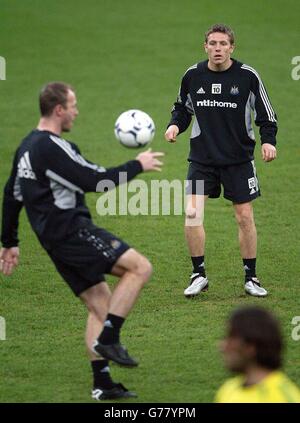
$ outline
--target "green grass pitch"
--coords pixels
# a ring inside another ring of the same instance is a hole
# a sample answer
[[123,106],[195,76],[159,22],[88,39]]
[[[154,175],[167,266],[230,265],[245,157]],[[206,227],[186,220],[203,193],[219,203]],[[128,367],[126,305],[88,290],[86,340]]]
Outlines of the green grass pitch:
[[[236,228],[231,204],[223,199],[208,201],[205,220],[207,237],[206,266],[211,283],[209,291],[191,301],[185,300],[183,293],[191,267],[183,235],[183,216],[148,216],[98,217],[95,209],[97,194],[89,194],[88,200],[95,222],[118,235],[149,257],[154,267],[154,274],[124,326],[123,341],[133,355],[141,360],[138,369],[128,370],[111,365],[113,377],[139,393],[138,402],[212,402],[217,388],[229,375],[223,368],[217,345],[223,333],[225,319],[234,307],[243,304],[261,304],[274,311],[281,320],[286,343],[284,370],[296,383],[300,381],[300,343],[292,340],[292,317],[300,315],[299,258],[299,137],[300,129],[299,112],[300,82],[291,79],[292,57],[300,55],[298,23],[300,4],[297,0],[237,1],[213,3],[207,0],[172,1],[104,0],[50,0],[0,0],[0,55],[6,58],[6,81],[0,81],[0,182],[1,192],[10,170],[12,155],[21,138],[36,125],[38,118],[37,96],[41,85],[50,80],[65,80],[76,87],[80,113],[70,138],[79,145],[85,156],[105,166],[116,165],[133,157],[137,151],[122,148],[113,137],[113,126],[116,118],[124,110],[138,108],[149,113],[155,121],[156,129],[153,149],[165,152],[163,173],[142,175],[142,179],[149,181],[153,178],[184,180],[186,176],[189,130],[180,137],[175,145],[166,144],[163,136],[182,75],[187,67],[205,58],[202,47],[204,31],[213,23],[224,22],[232,26],[238,39],[235,57],[256,68],[261,74],[279,118],[278,159],[269,165],[261,161],[259,145],[256,151],[256,162],[263,196],[255,202],[255,214],[259,238],[258,275],[271,294],[265,299],[247,298],[243,290],[243,272],[239,253]],[[22,211],[20,226],[21,264],[12,277],[0,279],[0,315],[6,319],[7,340],[0,342],[0,402],[90,402],[91,375],[84,344],[86,311],[60,278],[30,229],[26,216]],[[116,280],[108,277],[112,287]]]

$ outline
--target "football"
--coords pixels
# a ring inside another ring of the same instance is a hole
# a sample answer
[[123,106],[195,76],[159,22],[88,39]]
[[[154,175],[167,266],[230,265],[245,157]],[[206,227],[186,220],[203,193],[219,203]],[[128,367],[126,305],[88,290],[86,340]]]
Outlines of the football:
[[121,144],[127,147],[135,148],[142,147],[146,145],[151,142],[154,136],[155,132],[155,126],[153,121],[151,117],[146,113],[142,111],[133,109],[124,112],[120,115],[116,121],[114,130],[116,138],[120,141]]

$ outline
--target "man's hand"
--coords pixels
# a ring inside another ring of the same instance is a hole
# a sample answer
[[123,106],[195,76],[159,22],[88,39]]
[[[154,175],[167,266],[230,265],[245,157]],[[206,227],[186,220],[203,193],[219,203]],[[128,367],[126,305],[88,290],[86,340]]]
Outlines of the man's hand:
[[0,253],[0,271],[5,275],[11,275],[14,269],[18,264],[19,260],[19,248],[17,247],[12,247],[10,248],[1,248]]
[[173,143],[176,142],[176,136],[178,135],[179,131],[179,129],[177,125],[173,125],[169,126],[165,134],[165,139],[169,142]]
[[164,152],[153,152],[152,153],[151,148],[144,152],[139,154],[136,158],[136,160],[139,160],[143,168],[143,171],[149,171],[153,170],[157,171],[161,171],[161,166],[164,164],[156,158],[159,157],[164,156]]
[[276,147],[271,144],[267,143],[263,143],[265,144],[262,144],[262,158],[265,162],[269,162],[275,159],[277,154]]

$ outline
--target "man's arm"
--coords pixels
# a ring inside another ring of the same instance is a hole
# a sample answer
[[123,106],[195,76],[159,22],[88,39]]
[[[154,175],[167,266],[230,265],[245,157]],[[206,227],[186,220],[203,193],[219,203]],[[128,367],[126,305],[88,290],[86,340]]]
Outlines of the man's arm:
[[177,98],[176,102],[175,102],[171,113],[172,115],[171,119],[168,125],[168,128],[165,134],[166,140],[170,142],[176,142],[176,136],[186,130],[190,124],[194,112],[191,99],[186,86],[186,74],[182,79],[182,80],[179,92]]
[[256,71],[253,78],[253,91],[255,98],[253,109],[255,112],[255,124],[259,127],[260,131],[260,135],[262,147],[262,156],[263,160],[267,162],[276,159],[276,146],[277,122],[277,118],[274,110],[272,106],[265,88],[263,83]]
[[19,215],[23,205],[18,176],[17,173],[17,151],[16,153],[11,174],[5,186],[2,207],[2,223],[1,240],[3,247],[0,251],[0,270],[6,275],[10,275],[15,267],[18,265],[19,253],[18,242],[19,244],[18,234]]
[[5,185],[4,192],[2,208],[2,225],[1,240],[3,247],[7,248],[14,247],[18,246],[19,241],[18,238],[18,233],[19,215],[23,205],[23,199],[21,193],[18,174],[17,173],[17,152],[16,152],[10,177]]
[[126,173],[126,181],[128,182],[140,173],[144,171],[155,170],[160,170],[161,162],[156,158],[164,154],[149,150],[137,156],[137,158],[129,161],[119,166],[110,168],[104,168],[85,159],[80,153],[78,149],[75,145],[70,146],[70,144],[60,138],[50,136],[50,139],[44,144],[40,159],[40,162],[47,177],[75,191],[82,192],[95,192],[100,181],[111,181],[115,187],[124,181],[119,179],[120,173]]

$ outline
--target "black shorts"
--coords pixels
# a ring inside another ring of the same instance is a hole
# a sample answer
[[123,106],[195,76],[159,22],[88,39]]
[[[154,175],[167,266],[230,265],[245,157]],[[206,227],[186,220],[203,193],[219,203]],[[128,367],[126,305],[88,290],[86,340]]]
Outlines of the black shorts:
[[49,255],[63,279],[67,282],[74,294],[78,296],[87,289],[105,280],[104,274],[109,274],[113,266],[117,261],[121,255],[125,253],[130,247],[120,239],[107,231],[94,225],[90,219],[83,219],[81,224],[64,240],[57,246],[47,251]]
[[[190,162],[187,178],[188,182],[187,187],[187,194],[200,194],[207,195],[211,198],[219,198],[221,191],[221,184],[224,189],[224,197],[234,203],[242,203],[249,202],[260,196],[260,191],[254,161],[250,161],[242,164],[234,165],[223,167],[215,167],[203,165],[195,162]],[[204,192],[200,192],[196,188],[196,181],[204,180]]]

